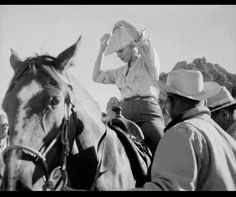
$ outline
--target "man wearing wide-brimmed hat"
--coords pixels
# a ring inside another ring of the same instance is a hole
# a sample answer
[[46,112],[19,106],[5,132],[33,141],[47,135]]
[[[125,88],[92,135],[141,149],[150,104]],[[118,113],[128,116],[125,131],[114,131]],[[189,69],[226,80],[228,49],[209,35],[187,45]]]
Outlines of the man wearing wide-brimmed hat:
[[221,89],[218,94],[215,95],[207,99],[207,105],[211,111],[211,117],[230,135],[236,140],[236,102],[235,100],[231,94],[227,89],[225,86],[221,86]]
[[[160,139],[163,135],[164,123],[163,115],[159,103],[159,88],[156,82],[159,80],[160,65],[158,53],[155,48],[151,45],[151,41],[146,31],[138,29],[129,23],[123,20],[120,20],[114,26],[112,36],[108,33],[103,35],[100,41],[100,49],[94,65],[93,76],[93,81],[105,84],[113,84],[117,86],[121,95],[121,102],[122,112],[124,117],[135,122],[142,129],[146,143],[149,147],[153,154]],[[108,55],[113,53],[117,53],[117,56],[126,64],[116,69],[106,70],[101,70],[102,59],[104,55]]]
[[142,188],[136,188],[133,190],[182,191],[199,191],[222,190],[236,190],[236,144],[233,138],[228,135],[216,122],[211,119],[210,115],[210,111],[205,105],[206,99],[218,93],[220,89],[219,83],[213,82],[203,82],[203,77],[200,71],[188,70],[181,69],[170,72],[167,78],[167,84],[160,83],[160,88],[167,93],[169,110],[172,120],[165,129],[165,134],[160,141],[156,150],[151,170],[151,181],[144,184]]

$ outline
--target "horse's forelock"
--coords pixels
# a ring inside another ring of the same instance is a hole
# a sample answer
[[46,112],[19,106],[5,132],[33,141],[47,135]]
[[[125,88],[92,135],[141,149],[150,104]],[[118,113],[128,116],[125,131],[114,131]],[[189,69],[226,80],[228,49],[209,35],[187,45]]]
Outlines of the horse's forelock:
[[6,93],[7,94],[9,90],[11,90],[12,86],[13,88],[14,86],[19,79],[26,70],[30,69],[30,66],[43,66],[50,67],[56,69],[58,68],[56,58],[49,55],[38,55],[36,54],[35,56],[29,57],[24,60],[24,61],[19,63],[18,68],[19,69],[16,69],[13,77],[10,82],[9,86]]

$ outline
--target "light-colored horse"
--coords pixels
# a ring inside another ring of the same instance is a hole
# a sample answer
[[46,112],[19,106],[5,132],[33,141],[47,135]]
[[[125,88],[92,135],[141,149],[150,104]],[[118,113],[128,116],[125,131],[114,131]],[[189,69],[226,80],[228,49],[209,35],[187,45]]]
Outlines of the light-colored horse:
[[27,58],[23,62],[13,50],[10,59],[10,63],[14,71],[14,76],[6,93],[3,102],[3,109],[7,113],[9,121],[9,136],[10,144],[4,154],[5,167],[2,190],[59,190],[64,187],[68,186],[75,189],[96,190],[120,190],[134,188],[137,183],[137,179],[134,175],[133,169],[126,150],[115,132],[110,129],[102,122],[101,113],[97,104],[87,91],[82,87],[78,81],[68,74],[67,68],[75,64],[74,60],[81,38],[80,37],[77,42],[56,57],[45,55]]

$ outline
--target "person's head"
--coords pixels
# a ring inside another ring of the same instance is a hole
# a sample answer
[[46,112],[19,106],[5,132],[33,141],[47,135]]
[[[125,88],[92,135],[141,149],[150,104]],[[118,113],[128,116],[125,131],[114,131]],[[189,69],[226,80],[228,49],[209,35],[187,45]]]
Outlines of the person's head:
[[207,100],[207,105],[208,107],[211,111],[211,117],[225,130],[227,130],[232,123],[236,120],[236,102],[235,100],[225,86],[221,86],[219,93],[211,97]]
[[178,94],[167,93],[167,101],[166,106],[169,113],[170,114],[170,118],[173,120],[185,113],[187,111],[193,108],[204,104],[204,101],[199,100],[195,100],[187,98],[183,96],[177,95]]
[[219,91],[219,84],[213,81],[205,82],[203,81],[203,77],[200,71],[192,70],[178,69],[180,70],[175,70],[169,73],[167,77],[167,85],[159,81],[159,86],[162,91],[167,93],[167,107],[172,120],[180,116],[187,111],[198,106],[204,106],[205,100],[215,94]]
[[132,25],[125,21],[120,22],[116,23],[113,29],[113,33],[110,41],[106,49],[105,54],[105,55],[109,55],[115,52],[116,52],[118,57],[123,61],[125,62],[129,62],[136,59],[138,56],[138,50],[136,46],[135,45],[135,40],[132,36],[130,32],[130,28],[127,28],[131,26]]

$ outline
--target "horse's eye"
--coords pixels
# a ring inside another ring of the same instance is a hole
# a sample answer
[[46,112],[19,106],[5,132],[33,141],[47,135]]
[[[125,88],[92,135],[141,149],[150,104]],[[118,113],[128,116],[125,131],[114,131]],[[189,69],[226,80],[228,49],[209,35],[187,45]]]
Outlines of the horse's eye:
[[50,105],[54,106],[58,104],[59,104],[60,101],[59,100],[57,97],[52,97],[50,100]]

